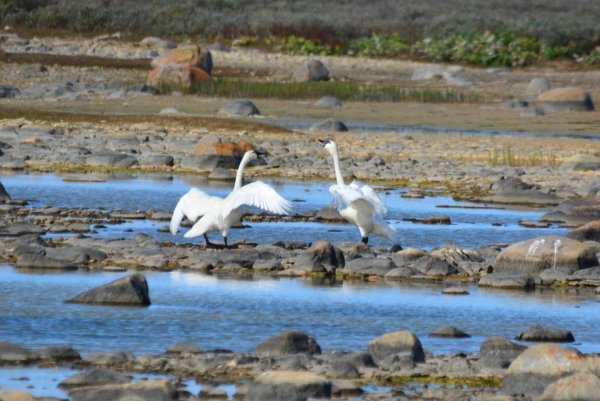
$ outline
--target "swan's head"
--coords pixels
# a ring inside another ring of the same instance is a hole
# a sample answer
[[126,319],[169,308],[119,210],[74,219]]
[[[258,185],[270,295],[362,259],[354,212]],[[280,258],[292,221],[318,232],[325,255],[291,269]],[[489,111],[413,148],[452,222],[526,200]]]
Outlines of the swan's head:
[[333,140],[327,139],[318,139],[319,143],[331,154],[332,154],[337,150],[337,146],[335,142]]
[[259,158],[265,155],[265,152],[264,152],[257,150],[251,150],[244,153],[243,161],[250,162]]

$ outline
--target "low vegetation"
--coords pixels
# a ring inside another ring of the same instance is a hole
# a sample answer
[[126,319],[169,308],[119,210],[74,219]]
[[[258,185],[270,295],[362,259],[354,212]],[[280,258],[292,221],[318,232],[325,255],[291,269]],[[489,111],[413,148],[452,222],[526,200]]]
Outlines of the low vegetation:
[[[206,96],[233,98],[267,98],[290,99],[317,99],[323,96],[334,96],[344,101],[373,101],[377,102],[388,101],[392,102],[403,101],[436,102],[465,102],[474,103],[479,101],[479,95],[448,89],[416,88],[404,88],[395,86],[371,85],[355,82],[332,81],[324,82],[261,82],[219,78],[200,82],[185,91]],[[175,90],[184,90],[181,88],[168,85],[163,85],[160,89],[161,93],[169,93]]]
[[544,152],[542,149],[528,153],[518,152],[514,151],[511,146],[505,146],[500,148],[495,147],[488,152],[488,163],[492,165],[507,165],[515,167],[518,166],[538,166],[543,165],[556,166],[559,164],[556,156],[553,152]]
[[600,64],[599,50],[595,50],[600,43],[600,25],[597,20],[600,10],[600,3],[586,0],[422,0],[417,2],[406,0],[384,0],[375,2],[364,0],[322,2],[314,0],[264,2],[256,0],[181,0],[177,2],[162,0],[148,0],[142,8],[136,0],[83,0],[75,2],[68,0],[5,0],[0,3],[0,24],[33,28],[60,29],[86,33],[115,32],[140,36],[150,35],[169,36],[179,39],[235,41],[239,45],[268,45],[281,52],[297,54],[340,54],[374,57],[393,57],[406,55],[432,60],[459,62],[485,66],[521,66],[540,60],[568,57],[592,65]]

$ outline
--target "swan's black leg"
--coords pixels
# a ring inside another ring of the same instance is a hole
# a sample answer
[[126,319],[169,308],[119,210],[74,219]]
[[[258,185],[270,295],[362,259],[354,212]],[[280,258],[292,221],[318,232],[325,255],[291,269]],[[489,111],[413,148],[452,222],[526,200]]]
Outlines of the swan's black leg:
[[362,237],[361,240],[361,242],[365,244],[366,246],[368,243],[368,237]]
[[206,234],[207,233],[203,234],[206,244],[207,245],[211,245],[211,244]]
[[227,236],[222,237],[224,238],[224,244],[225,248],[228,248],[227,240]]

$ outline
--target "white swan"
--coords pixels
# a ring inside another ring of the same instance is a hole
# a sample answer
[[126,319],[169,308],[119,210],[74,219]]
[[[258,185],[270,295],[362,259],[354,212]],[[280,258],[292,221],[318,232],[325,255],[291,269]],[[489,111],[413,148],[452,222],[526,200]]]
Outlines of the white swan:
[[271,186],[259,181],[254,182],[242,187],[242,178],[244,169],[249,162],[256,159],[258,155],[256,151],[246,151],[238,169],[233,191],[225,198],[209,195],[197,188],[193,188],[180,198],[173,212],[170,224],[170,231],[174,236],[177,232],[184,216],[195,223],[190,230],[184,234],[185,239],[203,235],[207,244],[210,244],[207,234],[216,231],[220,231],[224,239],[225,248],[227,245],[227,236],[229,228],[240,223],[241,218],[244,213],[243,206],[252,206],[271,213],[287,215],[291,209],[291,204],[277,193]]
[[383,217],[387,212],[386,208],[384,203],[377,193],[368,185],[360,185],[355,181],[349,185],[345,185],[340,168],[340,164],[336,142],[329,140],[318,140],[333,157],[337,184],[330,186],[329,191],[333,196],[334,204],[338,210],[341,216],[349,222],[358,226],[361,236],[361,240],[364,244],[368,244],[368,237],[370,233],[384,237],[395,243],[396,237],[396,229],[384,221]]

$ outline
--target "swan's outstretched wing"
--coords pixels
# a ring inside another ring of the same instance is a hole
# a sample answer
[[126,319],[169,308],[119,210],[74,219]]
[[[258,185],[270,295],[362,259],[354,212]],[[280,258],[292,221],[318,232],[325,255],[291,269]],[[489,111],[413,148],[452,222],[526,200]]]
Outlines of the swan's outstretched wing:
[[333,197],[335,207],[340,211],[350,206],[355,208],[365,214],[370,215],[374,215],[376,214],[374,205],[368,200],[359,187],[338,184],[330,186],[329,190]]
[[191,188],[187,193],[180,198],[173,212],[170,224],[170,230],[173,235],[176,234],[185,215],[190,221],[195,222],[200,217],[204,215],[213,208],[217,200],[221,200],[221,198],[211,196],[202,191],[197,188]]
[[364,196],[373,206],[376,214],[380,216],[384,216],[387,212],[386,205],[377,192],[374,191],[373,188],[367,185],[361,185],[357,181],[353,181],[350,185],[350,187],[355,188],[360,190]]
[[271,213],[286,215],[292,210],[292,204],[282,197],[270,186],[260,181],[257,181],[246,185],[232,192],[225,198],[223,207],[221,211],[221,216],[225,218],[234,210],[242,206],[249,206],[258,208]]

